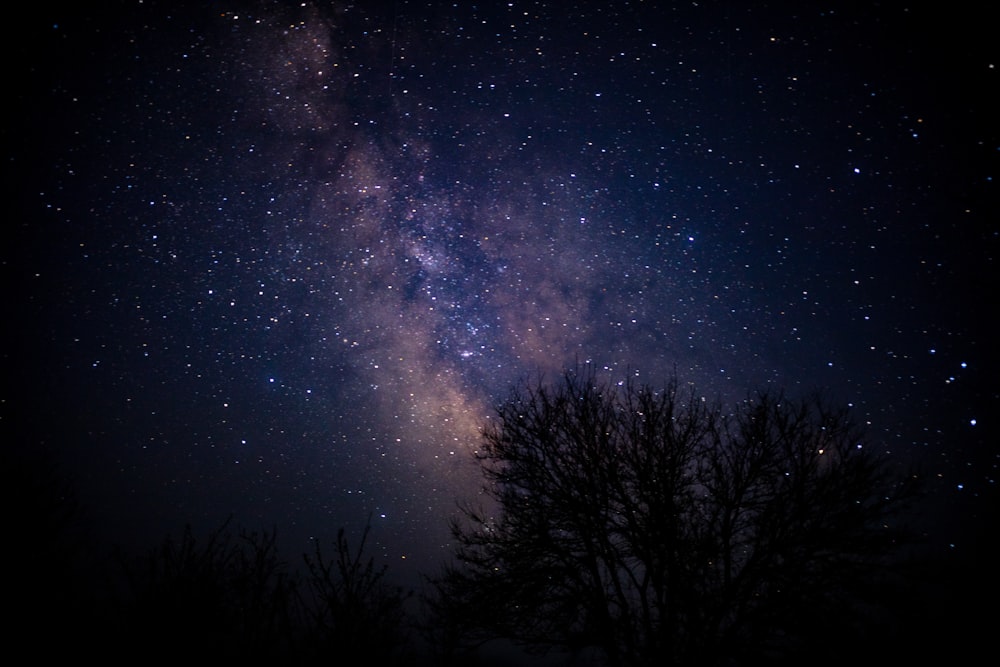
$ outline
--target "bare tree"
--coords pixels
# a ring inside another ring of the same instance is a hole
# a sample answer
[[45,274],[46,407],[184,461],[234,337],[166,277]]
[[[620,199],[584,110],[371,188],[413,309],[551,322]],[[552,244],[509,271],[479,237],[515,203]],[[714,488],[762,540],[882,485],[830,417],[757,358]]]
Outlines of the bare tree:
[[366,526],[356,551],[350,548],[343,528],[338,529],[335,558],[329,559],[324,557],[319,541],[315,542],[314,555],[303,554],[309,575],[308,580],[311,595],[305,606],[310,617],[308,624],[311,650],[319,657],[329,657],[340,654],[350,656],[364,654],[371,664],[387,664],[400,658],[406,638],[404,632],[404,603],[408,595],[400,588],[389,584],[384,577],[387,567],[376,568],[372,557],[365,558],[365,548],[370,529],[370,522]]
[[408,595],[385,581],[386,567],[375,568],[374,559],[364,554],[371,524],[366,527],[357,549],[350,548],[344,529],[338,530],[335,557],[327,560],[317,540],[312,553],[303,554],[306,573],[294,571],[278,556],[276,532],[229,531],[229,521],[203,539],[197,539],[189,525],[178,539],[169,537],[138,560],[122,559],[124,582],[118,597],[119,640],[107,651],[119,659],[148,659],[151,652],[156,659],[291,664],[347,658],[364,653],[373,664],[385,665],[404,657],[406,621],[404,603]]
[[122,640],[109,649],[146,660],[152,652],[158,659],[287,660],[293,652],[296,607],[295,582],[285,562],[277,554],[276,531],[254,532],[242,530],[236,535],[228,531],[228,521],[202,541],[197,539],[190,526],[185,527],[180,539],[167,538],[143,557],[131,562],[123,559],[125,589],[120,598]]
[[532,648],[597,649],[611,665],[714,664],[741,657],[791,651],[795,638],[805,636],[800,622],[860,600],[854,593],[878,569],[897,537],[888,520],[909,489],[866,444],[844,410],[831,409],[823,399],[792,400],[768,391],[751,396],[730,411],[680,388],[676,378],[662,389],[599,381],[591,370],[568,371],[554,387],[527,383],[515,388],[484,427],[479,455],[489,507],[463,506],[461,520],[453,523],[458,558],[436,580],[430,606],[443,624],[456,623],[467,643],[505,636]]

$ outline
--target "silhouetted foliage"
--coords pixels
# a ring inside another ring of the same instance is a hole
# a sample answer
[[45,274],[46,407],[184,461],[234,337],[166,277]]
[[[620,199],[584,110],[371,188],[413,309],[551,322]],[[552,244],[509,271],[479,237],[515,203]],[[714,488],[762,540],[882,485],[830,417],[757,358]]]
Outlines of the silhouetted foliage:
[[350,656],[363,655],[369,664],[387,664],[399,656],[406,639],[404,633],[404,605],[407,595],[399,588],[388,584],[384,578],[386,567],[376,568],[373,558],[364,556],[366,544],[370,529],[370,522],[366,527],[356,550],[351,550],[343,528],[338,531],[336,542],[336,556],[329,560],[324,557],[320,543],[316,540],[314,555],[303,554],[309,575],[308,582],[311,595],[308,601],[310,652],[323,656],[345,654]]
[[598,650],[610,665],[690,665],[729,664],[790,655],[812,634],[811,625],[866,612],[865,587],[878,580],[899,535],[888,522],[912,491],[864,441],[844,410],[833,409],[820,397],[795,401],[773,392],[758,392],[728,411],[671,382],[661,390],[630,383],[620,385],[599,381],[591,370],[567,372],[556,386],[526,383],[514,389],[485,426],[479,456],[490,508],[462,506],[462,520],[453,524],[458,559],[435,580],[429,604],[439,623],[438,642],[467,645],[502,636],[539,649]]
[[188,525],[179,540],[169,538],[135,563],[124,563],[127,585],[121,608],[126,649],[134,652],[143,659],[152,652],[157,658],[247,660],[255,662],[289,657],[293,650],[296,604],[296,587],[285,562],[278,557],[275,531],[258,533],[241,530],[236,537],[227,530],[228,521],[200,544]]
[[386,665],[404,655],[404,592],[384,581],[385,568],[376,568],[373,559],[364,555],[371,524],[366,527],[357,550],[351,550],[344,529],[338,530],[335,557],[325,558],[319,541],[314,542],[314,554],[303,554],[306,573],[295,573],[277,553],[276,532],[230,532],[228,522],[199,542],[188,525],[178,541],[169,537],[157,548],[133,562],[125,562],[125,592],[119,596],[120,641],[112,652],[118,659],[131,655],[142,661],[152,654],[159,660],[193,659],[260,664],[293,664],[342,659],[363,654],[369,664]]

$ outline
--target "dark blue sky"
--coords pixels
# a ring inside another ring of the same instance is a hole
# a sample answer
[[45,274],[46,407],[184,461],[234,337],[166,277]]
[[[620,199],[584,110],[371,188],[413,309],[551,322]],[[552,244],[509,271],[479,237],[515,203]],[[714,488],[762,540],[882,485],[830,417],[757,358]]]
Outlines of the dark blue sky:
[[458,499],[475,493],[476,430],[513,381],[582,361],[616,378],[661,384],[673,370],[709,396],[735,402],[754,387],[779,387],[794,395],[822,389],[852,412],[901,465],[919,464],[934,481],[933,540],[963,550],[997,501],[996,272],[998,229],[994,176],[998,146],[995,54],[984,16],[891,4],[715,3],[419,3],[106,3],[99,9],[45,5],[25,20],[7,58],[17,77],[9,89],[5,144],[12,207],[2,255],[10,299],[4,395],[5,447],[49,450],[72,475],[95,522],[110,538],[141,546],[189,523],[211,529],[231,514],[243,526],[277,526],[292,553],[373,517],[378,555],[404,576],[431,569],[449,554],[447,523]]

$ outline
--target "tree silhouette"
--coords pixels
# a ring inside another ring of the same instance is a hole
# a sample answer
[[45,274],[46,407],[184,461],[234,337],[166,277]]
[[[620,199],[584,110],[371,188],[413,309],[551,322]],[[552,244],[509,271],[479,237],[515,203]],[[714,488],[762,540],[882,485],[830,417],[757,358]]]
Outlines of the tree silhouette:
[[190,526],[185,527],[180,539],[166,538],[161,545],[133,562],[123,562],[127,588],[121,596],[122,640],[116,648],[124,656],[130,654],[141,660],[149,660],[151,652],[157,660],[172,659],[278,661],[287,660],[294,650],[296,586],[286,564],[277,554],[276,531],[258,533],[241,530],[237,536],[228,531],[228,521],[201,543],[196,539]]
[[404,605],[407,595],[399,588],[388,584],[384,578],[386,567],[376,568],[372,557],[365,559],[364,555],[371,522],[366,525],[357,549],[351,550],[343,528],[337,531],[336,556],[330,560],[324,557],[319,541],[315,542],[314,555],[303,554],[309,575],[308,582],[311,595],[306,604],[311,651],[322,658],[340,654],[349,656],[364,655],[368,664],[387,665],[401,657],[400,651],[405,643],[404,626]]
[[680,388],[675,377],[662,391],[632,383],[610,384],[585,368],[567,372],[555,386],[525,383],[515,388],[484,427],[479,457],[490,507],[463,506],[461,519],[453,523],[457,559],[435,581],[430,606],[443,626],[455,628],[468,644],[502,636],[536,649],[598,650],[610,665],[708,664],[791,655],[831,613],[866,609],[863,594],[877,578],[899,536],[889,520],[913,490],[907,480],[892,475],[886,461],[868,447],[844,410],[833,409],[820,397],[794,401],[774,392],[759,392],[729,410]]

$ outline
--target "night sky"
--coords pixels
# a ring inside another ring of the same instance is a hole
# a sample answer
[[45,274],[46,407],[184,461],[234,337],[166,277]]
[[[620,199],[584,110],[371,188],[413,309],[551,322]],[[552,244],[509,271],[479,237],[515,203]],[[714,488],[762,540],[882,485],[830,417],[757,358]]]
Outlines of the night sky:
[[591,363],[608,378],[661,385],[672,375],[730,403],[763,386],[800,396],[819,388],[850,411],[900,467],[919,465],[934,489],[923,515],[932,542],[947,550],[972,550],[998,499],[997,258],[1000,228],[994,179],[1000,142],[995,37],[984,9],[889,3],[398,2],[173,2],[43,3],[9,27],[4,137],[6,174],[3,447],[47,454],[68,474],[102,539],[146,546],[188,524],[209,531],[231,515],[240,526],[277,529],[290,555],[372,519],[372,552],[403,580],[434,571],[451,552],[446,522],[481,483],[471,454],[491,405],[525,376]]

